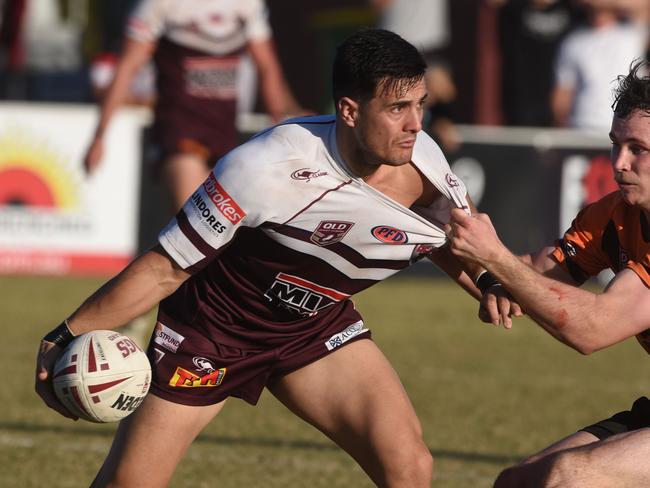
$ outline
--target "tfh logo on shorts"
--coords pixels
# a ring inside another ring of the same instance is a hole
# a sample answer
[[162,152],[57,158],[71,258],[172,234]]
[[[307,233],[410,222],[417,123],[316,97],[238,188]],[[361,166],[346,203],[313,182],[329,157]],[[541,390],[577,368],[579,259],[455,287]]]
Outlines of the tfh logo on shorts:
[[321,221],[316,229],[309,238],[314,243],[320,246],[327,246],[341,241],[355,223],[340,221]]
[[173,387],[189,388],[200,387],[214,387],[219,386],[222,382],[228,368],[221,368],[201,376],[178,366],[177,367],[172,377],[169,382],[169,385]]
[[324,287],[299,277],[290,275],[283,273],[278,273],[272,285],[265,293],[265,297],[277,305],[306,316],[310,316],[315,315],[319,311],[351,296],[330,288]]
[[184,341],[185,337],[179,334],[158,321],[156,324],[154,332],[154,342],[159,345],[168,350],[175,353],[180,345]]
[[325,343],[325,345],[329,351],[333,350],[335,348],[340,346],[352,338],[357,336],[362,333],[368,332],[369,329],[365,329],[363,321],[359,321],[351,325],[341,332],[330,337]]
[[222,215],[233,224],[237,224],[246,214],[222,187],[218,182],[213,173],[210,173],[208,179],[204,182],[203,187],[213,203]]

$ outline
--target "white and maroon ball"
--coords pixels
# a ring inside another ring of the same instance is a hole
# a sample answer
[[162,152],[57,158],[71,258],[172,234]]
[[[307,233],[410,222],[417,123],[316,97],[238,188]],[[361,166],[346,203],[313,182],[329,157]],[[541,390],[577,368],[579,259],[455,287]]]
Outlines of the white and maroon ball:
[[117,421],[129,415],[141,404],[149,389],[151,381],[151,367],[145,352],[130,338],[116,331],[104,330],[96,330],[79,336],[70,343],[56,362],[53,372],[53,384],[55,393],[61,402],[72,412],[81,418],[93,422],[101,423]]

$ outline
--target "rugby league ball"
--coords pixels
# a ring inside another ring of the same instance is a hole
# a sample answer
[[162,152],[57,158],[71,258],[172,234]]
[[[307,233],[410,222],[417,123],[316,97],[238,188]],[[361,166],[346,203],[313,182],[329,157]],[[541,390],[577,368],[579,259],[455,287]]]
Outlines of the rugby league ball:
[[146,353],[130,338],[116,331],[104,330],[96,330],[79,336],[72,341],[57,360],[53,372],[53,384],[55,393],[65,407],[80,418],[97,423],[115,422],[129,415],[142,403],[149,389],[151,381],[151,368]]

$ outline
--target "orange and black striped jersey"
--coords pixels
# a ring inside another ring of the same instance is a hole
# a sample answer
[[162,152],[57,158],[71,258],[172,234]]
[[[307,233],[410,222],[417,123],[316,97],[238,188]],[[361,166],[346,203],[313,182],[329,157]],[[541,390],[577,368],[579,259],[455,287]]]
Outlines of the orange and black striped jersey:
[[571,275],[577,283],[581,284],[587,279],[608,268],[615,272],[628,268],[635,272],[646,286],[650,289],[650,224],[640,208],[628,205],[617,191],[606,196],[581,210],[572,223],[571,227],[557,243],[553,256]]
[[[558,242],[552,255],[571,275],[580,285],[588,278],[597,274],[604,269],[609,268],[615,272],[628,268],[637,274],[646,287],[650,288],[650,225],[643,211],[638,207],[628,205],[617,191],[584,208],[576,217],[570,228]],[[650,355],[650,328],[635,337]]]

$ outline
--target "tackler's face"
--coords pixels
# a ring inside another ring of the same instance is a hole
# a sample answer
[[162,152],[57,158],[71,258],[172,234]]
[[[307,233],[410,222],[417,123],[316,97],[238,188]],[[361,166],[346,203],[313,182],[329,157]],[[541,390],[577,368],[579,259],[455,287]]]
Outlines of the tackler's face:
[[367,164],[376,165],[385,164],[393,166],[399,166],[410,162],[418,131],[422,131],[422,120],[425,100],[427,96],[424,79],[408,82],[379,83],[375,96],[370,99],[359,102],[355,127],[356,140]]
[[650,214],[650,114],[636,109],[626,118],[614,117],[610,134],[610,138],[612,142],[611,160],[614,171],[614,177],[619,187],[623,198],[628,204],[640,207]]

